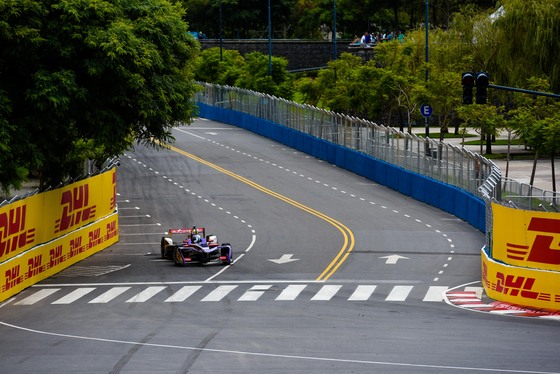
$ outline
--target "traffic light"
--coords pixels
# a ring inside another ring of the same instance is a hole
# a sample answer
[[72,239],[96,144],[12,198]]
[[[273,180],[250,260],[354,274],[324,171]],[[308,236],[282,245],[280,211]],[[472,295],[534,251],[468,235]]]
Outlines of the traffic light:
[[487,102],[487,88],[489,84],[489,74],[485,72],[479,72],[476,76],[476,103],[479,104],[486,104]]
[[463,96],[463,104],[467,105],[468,104],[472,104],[473,102],[473,89],[475,82],[475,73],[471,72],[466,72],[462,74]]

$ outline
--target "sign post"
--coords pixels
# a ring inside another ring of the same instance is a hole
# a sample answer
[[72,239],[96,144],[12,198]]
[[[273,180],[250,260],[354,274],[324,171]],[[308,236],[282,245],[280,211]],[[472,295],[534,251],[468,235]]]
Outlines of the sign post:
[[423,104],[420,109],[421,113],[421,115],[425,117],[425,134],[427,139],[429,136],[429,127],[428,120],[431,116],[433,112],[433,108],[429,105],[427,104]]

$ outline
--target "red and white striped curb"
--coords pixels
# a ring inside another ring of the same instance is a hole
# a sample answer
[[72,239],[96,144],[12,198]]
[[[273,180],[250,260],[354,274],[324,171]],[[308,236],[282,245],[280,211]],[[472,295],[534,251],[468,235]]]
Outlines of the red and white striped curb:
[[495,301],[486,302],[482,300],[482,293],[480,290],[462,291],[451,290],[445,293],[446,302],[451,305],[464,309],[480,312],[485,312],[493,314],[526,317],[535,317],[545,319],[560,321],[560,311],[555,311],[543,309],[532,309],[503,302]]

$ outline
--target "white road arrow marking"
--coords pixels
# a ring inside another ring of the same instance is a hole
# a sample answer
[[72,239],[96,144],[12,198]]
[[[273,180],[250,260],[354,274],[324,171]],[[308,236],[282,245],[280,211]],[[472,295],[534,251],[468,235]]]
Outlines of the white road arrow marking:
[[396,264],[399,259],[410,259],[408,258],[403,256],[397,255],[391,255],[387,256],[379,257],[380,258],[388,259],[386,261],[386,264]]
[[267,259],[270,261],[279,264],[283,264],[288,263],[293,261],[297,261],[300,259],[292,259],[293,254],[284,254],[278,259]]

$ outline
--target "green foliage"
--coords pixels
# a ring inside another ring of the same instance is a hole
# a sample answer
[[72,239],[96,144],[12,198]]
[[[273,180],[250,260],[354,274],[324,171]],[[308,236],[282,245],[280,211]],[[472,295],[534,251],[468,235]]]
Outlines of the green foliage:
[[478,105],[464,105],[456,109],[457,111],[458,117],[464,121],[465,127],[471,127],[477,129],[477,130],[481,136],[481,144],[480,153],[483,153],[482,141],[486,138],[486,154],[491,154],[491,139],[498,134],[499,129],[503,128],[505,122],[502,108],[487,104]]
[[[266,38],[268,34],[268,4],[270,3],[272,38],[322,39],[334,30],[334,12],[336,7],[336,31],[343,38],[350,39],[356,34],[361,36],[364,31],[377,32],[385,32],[401,30],[411,30],[423,25],[425,18],[425,1],[354,0],[276,0],[268,2],[261,0],[181,0],[187,9],[186,19],[193,30],[202,31],[210,38],[216,39],[220,38],[220,3],[222,10],[222,36],[229,39],[240,38]],[[448,28],[453,14],[466,4],[476,7],[489,8],[495,6],[495,0],[446,0],[445,3],[430,1],[430,26]]]
[[203,50],[196,62],[195,69],[195,80],[223,85],[234,86],[238,78],[246,68],[246,63],[244,58],[237,50],[222,50],[222,55],[220,60],[220,48],[216,47]]
[[73,176],[82,171],[84,162],[93,151],[96,161],[118,155],[133,145],[135,141],[156,146],[160,142],[172,141],[171,129],[176,122],[189,123],[196,109],[191,100],[196,90],[192,75],[194,60],[198,53],[198,45],[187,33],[187,25],[182,19],[184,11],[179,5],[163,0],[132,0],[124,2],[111,2],[103,0],[13,0],[0,2],[0,42],[3,46],[0,58],[0,121],[7,126],[2,126],[0,184],[4,190],[18,186],[30,172],[38,172],[43,186],[57,184],[68,176]]
[[495,38],[501,42],[496,57],[497,63],[505,68],[496,72],[496,78],[505,84],[515,86],[522,85],[528,76],[547,77],[550,85],[546,90],[557,90],[560,85],[560,67],[558,63],[560,55],[560,0],[533,0],[529,1],[513,0],[503,1],[504,12],[495,20]]
[[237,86],[247,89],[289,99],[293,98],[293,87],[291,79],[291,75],[287,72],[288,61],[284,58],[272,56],[270,62],[268,56],[258,52],[253,52],[245,55],[246,63],[246,68],[237,80]]
[[211,83],[234,86],[289,99],[293,98],[294,92],[292,77],[287,70],[288,63],[286,59],[273,56],[270,65],[268,56],[258,52],[254,52],[247,54],[244,58],[238,51],[228,50],[222,50],[222,61],[220,61],[220,48],[210,48],[203,51],[196,63],[195,72],[195,79],[206,82]]

